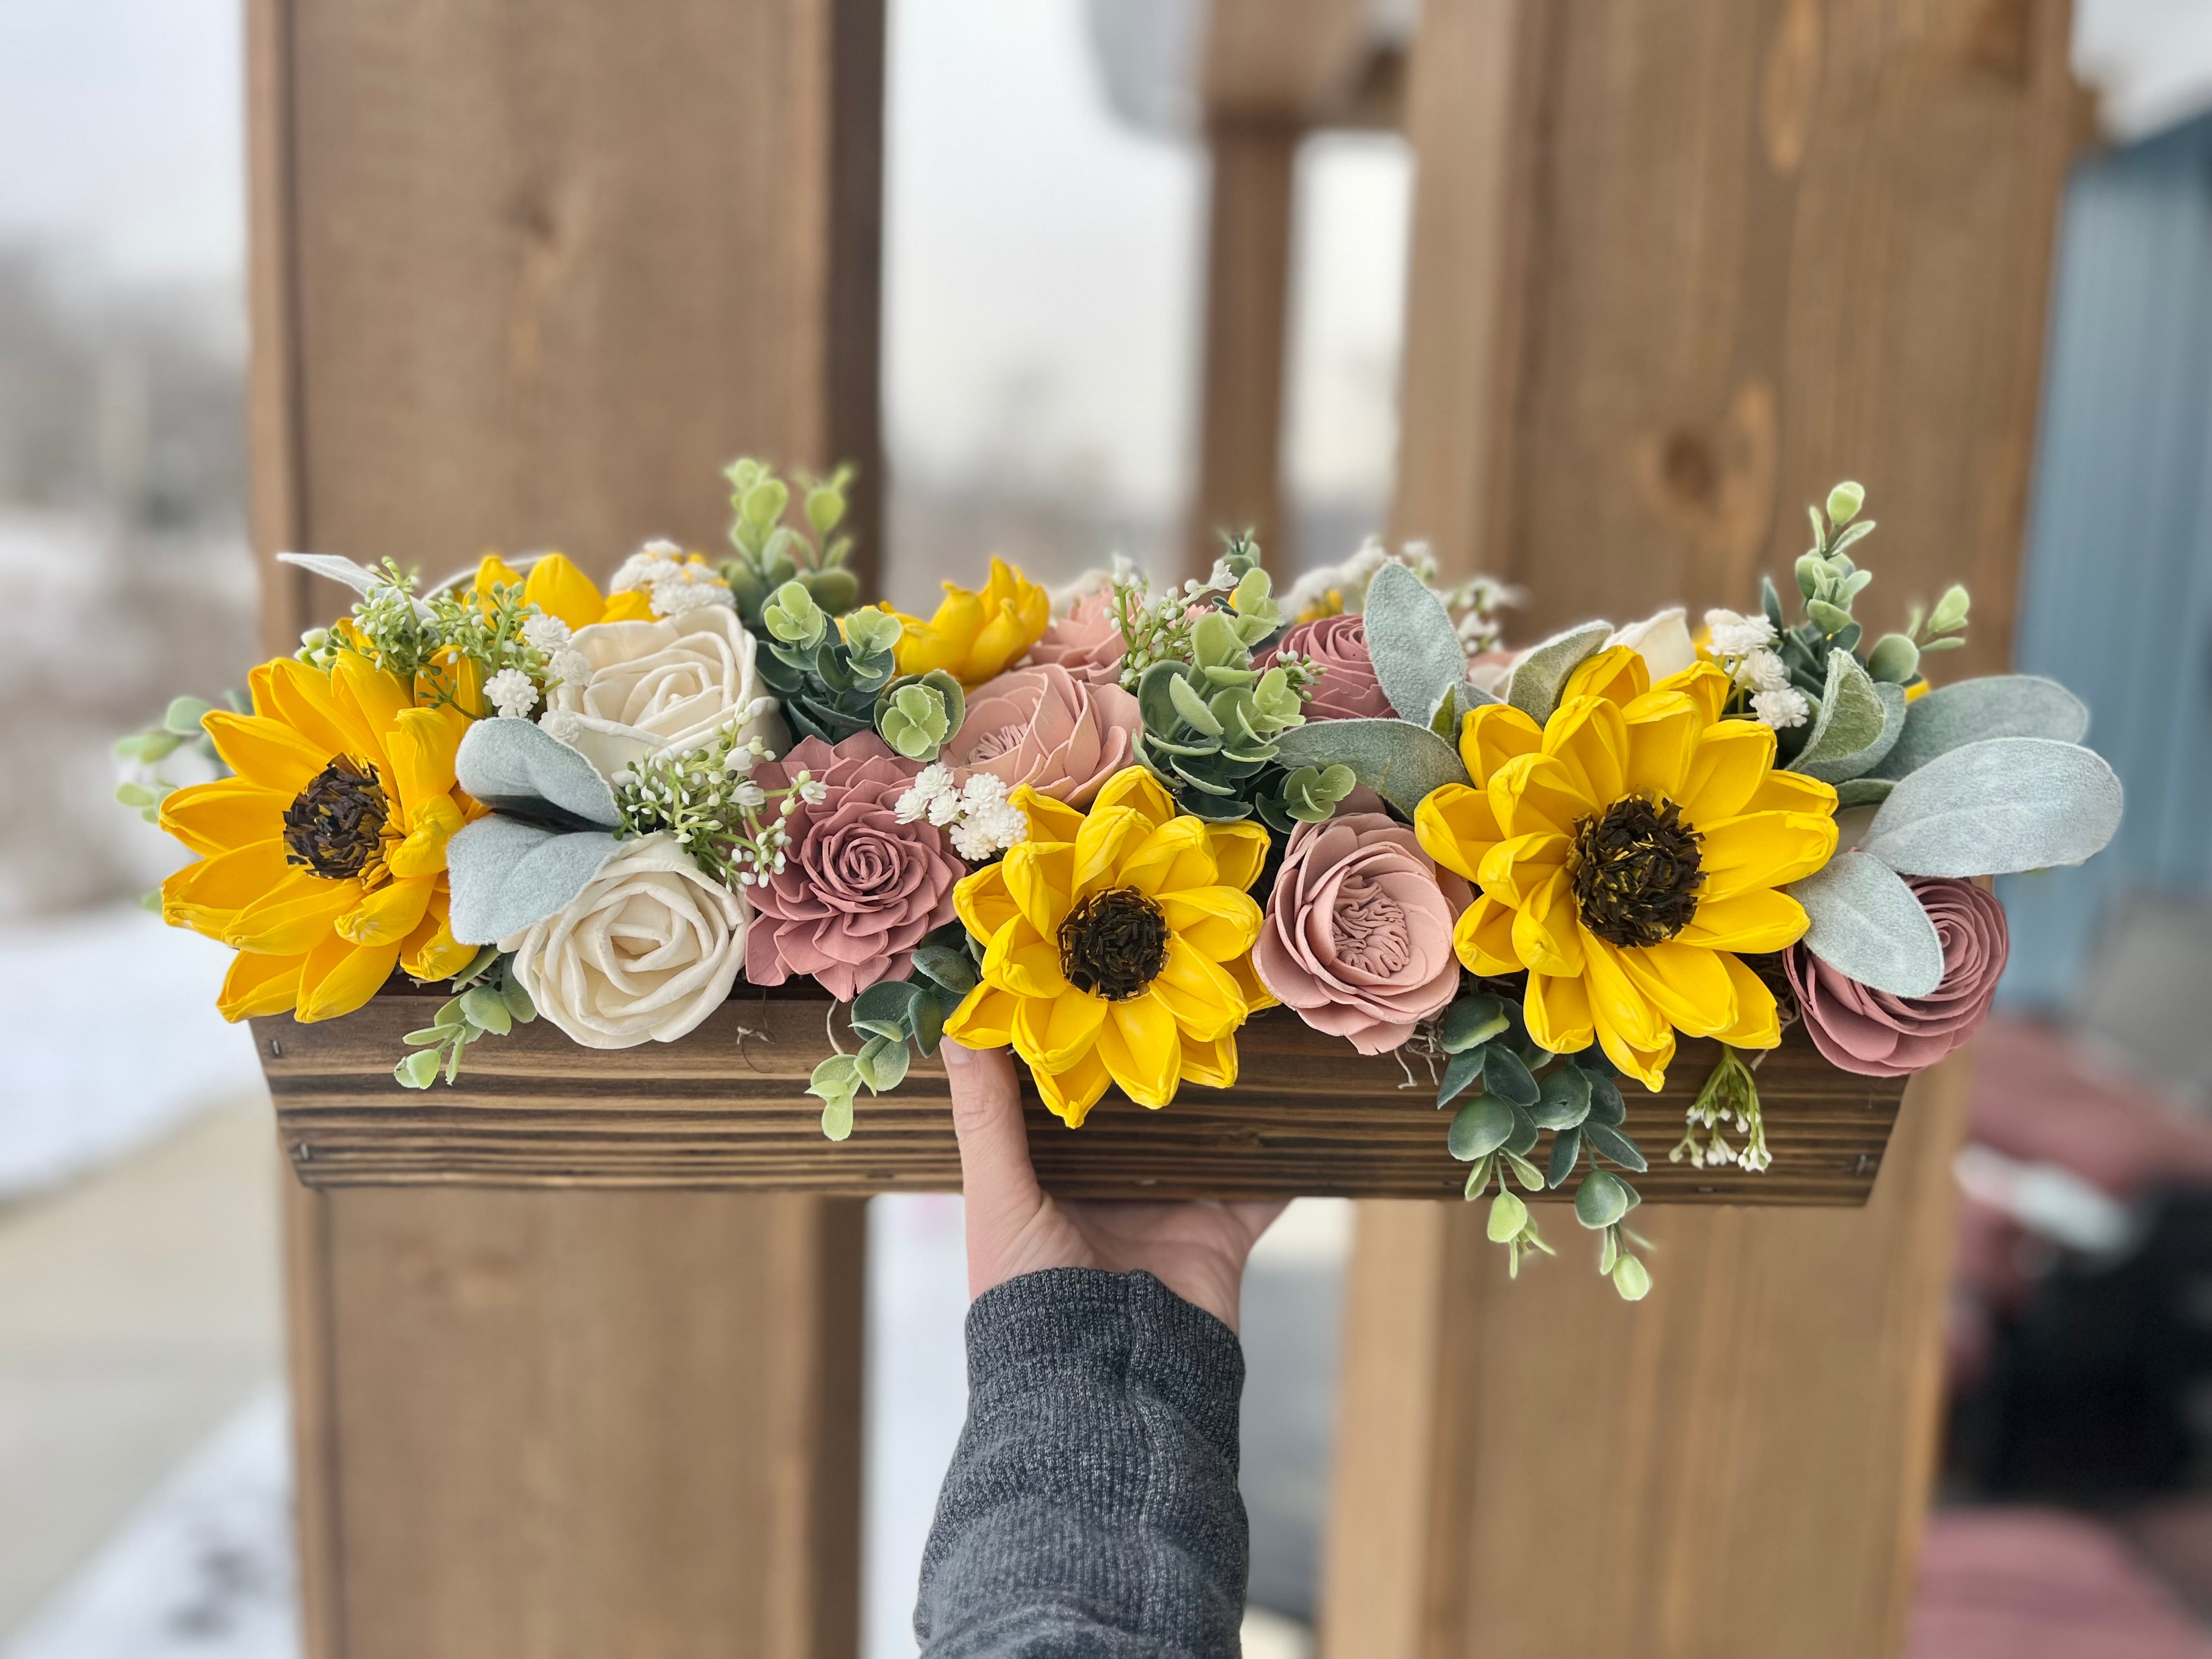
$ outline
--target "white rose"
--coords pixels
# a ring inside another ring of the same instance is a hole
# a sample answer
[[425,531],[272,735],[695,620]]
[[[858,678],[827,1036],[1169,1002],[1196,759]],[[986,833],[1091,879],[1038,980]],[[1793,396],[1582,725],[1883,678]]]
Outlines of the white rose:
[[605,776],[653,754],[703,745],[726,728],[735,728],[741,741],[757,735],[780,752],[787,736],[776,706],[756,672],[757,642],[732,609],[716,606],[697,609],[673,619],[594,623],[576,631],[569,646],[591,665],[587,683],[564,682],[554,689],[543,725],[586,756]]
[[1635,649],[1644,660],[1654,684],[1689,667],[1698,660],[1696,648],[1686,626],[1685,608],[1676,606],[1659,612],[1645,620],[1615,631],[1605,643],[1607,647],[1625,645]]
[[625,1048],[649,1040],[672,1042],[692,1030],[727,999],[739,971],[751,908],[744,898],[707,878],[669,834],[660,833],[625,842],[568,906],[500,944],[514,953],[513,970],[539,1012],[578,1044],[598,1048]]

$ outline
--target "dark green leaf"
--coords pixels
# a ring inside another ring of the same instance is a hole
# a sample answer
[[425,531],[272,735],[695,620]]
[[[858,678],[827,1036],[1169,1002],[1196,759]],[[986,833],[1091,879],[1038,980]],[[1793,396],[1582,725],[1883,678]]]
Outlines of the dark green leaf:
[[1503,1148],[1508,1154],[1517,1157],[1524,1156],[1533,1149],[1539,1137],[1539,1129],[1527,1110],[1518,1105],[1509,1103],[1514,1127]]
[[1534,1105],[1539,1097],[1539,1087],[1526,1065],[1516,1055],[1498,1043],[1485,1045],[1483,1072],[1486,1091],[1524,1109]]
[[1549,1071],[1541,1080],[1538,1100],[1531,1110],[1532,1118],[1540,1128],[1565,1131],[1577,1127],[1589,1115],[1593,1094],[1588,1076],[1574,1066],[1559,1066]]
[[1625,1121],[1626,1107],[1619,1088],[1612,1076],[1588,1073],[1591,1087],[1591,1104],[1588,1121],[1616,1127]]
[[915,969],[957,996],[964,996],[974,988],[978,978],[975,967],[964,951],[945,945],[924,945],[915,951],[914,964]]
[[1554,1190],[1563,1186],[1572,1172],[1579,1158],[1583,1131],[1577,1127],[1560,1131],[1555,1138],[1547,1169],[1547,1185]]
[[1455,1115],[1448,1134],[1448,1147],[1453,1158],[1465,1163],[1482,1158],[1505,1145],[1516,1128],[1512,1109],[1503,1102],[1485,1096],[1463,1105]]
[[1593,1121],[1583,1126],[1594,1153],[1601,1155],[1614,1163],[1636,1172],[1643,1172],[1648,1169],[1648,1162],[1635,1142],[1616,1127]]
[[1461,997],[1446,1009],[1439,1022],[1439,1040],[1446,1051],[1455,1054],[1474,1048],[1510,1028],[1510,1022],[1501,998],[1480,993]]
[[1573,1202],[1578,1222],[1586,1228],[1595,1230],[1612,1226],[1626,1213],[1630,1206],[1626,1184],[1606,1170],[1594,1168],[1579,1186]]
[[1452,1055],[1447,1063],[1439,1087],[1437,1104],[1440,1108],[1462,1094],[1483,1070],[1484,1048],[1478,1048]]

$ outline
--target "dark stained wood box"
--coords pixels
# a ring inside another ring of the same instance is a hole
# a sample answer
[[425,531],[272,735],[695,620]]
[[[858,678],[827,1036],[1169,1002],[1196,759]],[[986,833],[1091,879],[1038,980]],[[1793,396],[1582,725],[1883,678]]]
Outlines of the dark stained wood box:
[[[488,1187],[719,1188],[849,1194],[957,1189],[961,1180],[941,1064],[919,1061],[895,1094],[859,1099],[854,1133],[841,1145],[820,1135],[820,1101],[803,1092],[812,1066],[830,1051],[826,994],[735,998],[684,1040],[611,1052],[578,1047],[544,1019],[471,1047],[458,1085],[409,1091],[391,1077],[405,1032],[424,1024],[438,996],[388,992],[347,1018],[302,1026],[286,1015],[252,1022],[290,1165],[306,1185],[435,1184]],[[1149,1112],[1110,1092],[1079,1131],[1069,1131],[1031,1098],[1029,1132],[1036,1169],[1048,1188],[1073,1198],[1215,1198],[1308,1195],[1456,1198],[1467,1174],[1444,1146],[1449,1115],[1437,1109],[1426,1068],[1415,1062],[1416,1087],[1392,1056],[1366,1057],[1278,1008],[1258,1015],[1238,1034],[1243,1076],[1233,1091],[1186,1085],[1169,1109]],[[1690,1103],[1718,1054],[1711,1042],[1685,1042],[1660,1096],[1627,1085],[1628,1127],[1654,1164],[1634,1182],[1648,1201],[1856,1206],[1867,1200],[1904,1092],[1903,1081],[1862,1078],[1831,1068],[1795,1028],[1758,1070],[1773,1168],[1760,1175],[1668,1163]]]

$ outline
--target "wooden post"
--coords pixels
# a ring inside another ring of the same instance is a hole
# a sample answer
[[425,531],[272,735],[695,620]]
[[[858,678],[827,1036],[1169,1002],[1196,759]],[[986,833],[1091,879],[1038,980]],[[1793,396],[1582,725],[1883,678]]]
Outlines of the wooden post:
[[[391,0],[249,0],[255,541],[262,556],[297,546],[422,566],[435,577],[488,550],[558,546],[599,572],[654,534],[712,552],[726,523],[719,465],[745,452],[818,469],[845,457],[862,465],[856,524],[872,556],[881,515],[876,399],[883,22],[880,0],[676,0],[645,8],[550,0],[520,8],[421,8]],[[857,1202],[731,1194],[294,1188],[287,1200],[289,1298],[307,1650],[317,1657],[728,1653],[829,1659],[856,1646],[862,1233]],[[343,592],[268,565],[264,612],[271,650],[343,606]]]
[[[1867,483],[1881,532],[1867,547],[1877,626],[1958,579],[1973,589],[1973,645],[1940,665],[1951,676],[2001,668],[2011,635],[2052,230],[2072,128],[2065,0],[1957,0],[1904,9],[1868,0],[1427,0],[1413,57],[1408,121],[1418,165],[1397,531],[1429,538],[1449,570],[1489,569],[1533,590],[1522,636],[1595,614],[1628,622],[1673,600],[1748,608],[1761,568],[1783,585],[1808,538],[1802,507],[1844,475]],[[1370,1204],[1358,1233],[1323,1614],[1329,1652],[1388,1659],[1479,1655],[1881,1656],[1900,1643],[1936,1445],[1940,1338],[1966,1076],[1956,1060],[1915,1084],[1868,1207],[1854,1212],[1644,1210],[1657,1289],[1632,1309],[1595,1277],[1589,1236],[1540,1212],[1560,1255],[1511,1285],[1476,1212]]]

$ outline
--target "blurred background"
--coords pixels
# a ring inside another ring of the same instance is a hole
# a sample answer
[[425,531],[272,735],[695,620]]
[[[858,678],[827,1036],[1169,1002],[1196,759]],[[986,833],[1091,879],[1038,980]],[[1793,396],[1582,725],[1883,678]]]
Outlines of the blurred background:
[[[274,1157],[251,1045],[208,1012],[223,953],[160,926],[137,904],[175,854],[114,800],[113,737],[156,718],[171,694],[236,685],[256,655],[253,574],[244,532],[242,40],[235,0],[10,0],[0,11],[0,681],[16,719],[0,722],[0,1653],[12,1658],[294,1653]],[[2057,259],[2016,665],[2062,677],[2085,697],[2130,801],[2119,842],[2089,868],[2011,880],[2014,963],[1982,1051],[1953,1303],[1944,1509],[1929,1543],[1911,1650],[1919,1659],[1984,1654],[2201,1654],[2212,1600],[2212,1062],[2200,1037],[2212,975],[2212,9],[2190,0],[2080,0],[2074,51],[2085,114]],[[1122,553],[1163,571],[1183,556],[1197,468],[1207,167],[1195,92],[1203,8],[1188,0],[891,0],[888,83],[884,372],[890,595],[909,608],[994,551],[1057,581]],[[1385,520],[1394,471],[1412,164],[1396,135],[1352,129],[1308,137],[1297,155],[1279,568],[1340,558]],[[1346,1207],[1305,1200],[1265,1243],[1247,1289],[1255,1656],[1305,1652],[1328,1457]],[[902,1656],[920,1543],[963,1410],[958,1200],[917,1196],[872,1206],[871,1350],[900,1356],[901,1386],[869,1393],[866,1652]],[[1386,67],[1417,22],[1412,3],[1374,9],[1371,47]],[[436,574],[480,550],[421,549]],[[628,549],[568,550],[602,572]]]

